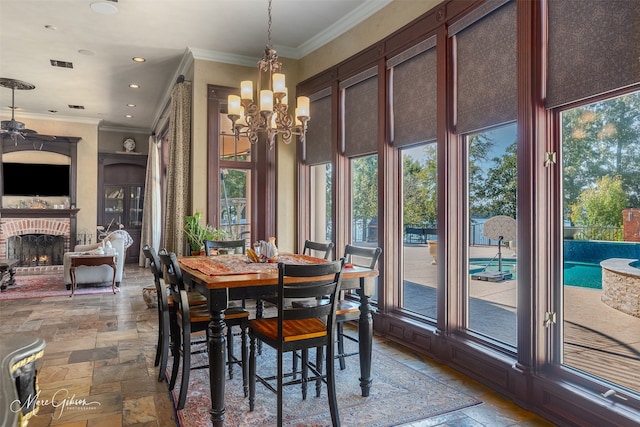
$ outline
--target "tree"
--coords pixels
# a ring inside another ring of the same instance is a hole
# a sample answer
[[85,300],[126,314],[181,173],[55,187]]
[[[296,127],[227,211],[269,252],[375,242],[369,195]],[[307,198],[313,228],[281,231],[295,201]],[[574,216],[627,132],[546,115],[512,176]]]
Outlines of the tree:
[[571,220],[576,226],[589,227],[586,231],[585,237],[591,239],[601,239],[605,237],[602,231],[601,227],[620,227],[622,224],[622,211],[627,205],[627,195],[623,188],[623,184],[622,179],[618,176],[612,177],[608,175],[599,178],[596,182],[595,187],[586,189],[579,195],[578,200],[575,204],[571,205]]
[[404,156],[403,163],[403,220],[405,224],[416,224],[435,225],[437,222],[437,147],[435,143],[424,145],[424,164],[409,156]]
[[352,216],[354,220],[361,219],[365,227],[370,219],[377,218],[378,208],[378,164],[376,155],[372,155],[355,159],[352,162]]
[[505,153],[500,157],[493,158],[494,167],[488,169],[486,178],[483,182],[483,184],[478,190],[478,196],[481,196],[483,200],[482,206],[487,216],[504,215],[516,218],[517,206],[517,143],[514,142],[505,149]]
[[596,180],[606,175],[618,175],[622,181],[622,186],[629,198],[630,207],[640,206],[640,189],[637,184],[640,180],[640,92],[638,92],[562,112],[562,141],[564,204],[568,214],[569,207],[576,203],[582,191],[593,186]]
[[485,186],[485,171],[489,153],[495,142],[484,133],[478,133],[468,136],[468,180],[469,202],[469,214],[471,218],[486,217],[490,215],[485,206],[486,201],[483,195],[483,190]]

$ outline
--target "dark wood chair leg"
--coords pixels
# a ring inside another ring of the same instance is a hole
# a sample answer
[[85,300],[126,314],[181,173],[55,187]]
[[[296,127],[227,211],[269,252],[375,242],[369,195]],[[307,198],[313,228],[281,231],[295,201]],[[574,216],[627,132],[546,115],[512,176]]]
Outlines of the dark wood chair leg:
[[183,327],[182,360],[183,358],[181,381],[177,409],[180,410],[184,408],[189,382],[191,366],[191,343],[190,324],[185,324]]
[[336,329],[337,329],[338,343],[338,350],[340,369],[343,370],[347,367],[346,366],[344,354],[344,337],[343,333],[344,331],[343,324],[342,322],[338,322]]
[[249,358],[247,342],[247,327],[246,323],[241,325],[241,349],[242,365],[243,387],[244,397],[246,398],[249,392],[248,387],[249,370],[248,368]]
[[255,399],[256,372],[256,340],[254,336],[250,336],[250,344],[249,367],[249,405],[250,411],[254,411]]
[[[318,372],[318,376],[322,375],[323,368],[324,348],[325,347],[319,347],[317,348],[316,349],[316,368]],[[321,390],[322,384],[322,380],[317,378],[316,383],[316,397],[320,397]]]
[[228,368],[229,378],[233,380],[233,367],[234,363],[233,350],[233,338],[232,327],[229,325],[227,325],[227,348]]

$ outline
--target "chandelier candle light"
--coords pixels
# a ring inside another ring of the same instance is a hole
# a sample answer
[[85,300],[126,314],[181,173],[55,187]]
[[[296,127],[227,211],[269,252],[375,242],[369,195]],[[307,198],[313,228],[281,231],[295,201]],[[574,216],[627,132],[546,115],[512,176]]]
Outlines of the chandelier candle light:
[[[278,55],[271,43],[271,0],[269,0],[268,13],[268,41],[263,57],[258,63],[258,71],[257,88],[258,102],[254,102],[254,86],[252,81],[241,81],[241,95],[228,95],[227,115],[232,122],[236,141],[241,137],[247,137],[252,144],[258,143],[259,134],[265,134],[269,144],[269,149],[273,147],[277,135],[281,134],[284,143],[289,144],[294,134],[300,136],[300,140],[304,141],[308,122],[310,118],[309,105],[309,98],[305,96],[297,96],[297,106],[295,110],[295,121],[288,113],[288,90],[285,84],[285,76],[281,71],[282,64],[278,60]],[[265,78],[267,89],[262,89],[261,83]]]

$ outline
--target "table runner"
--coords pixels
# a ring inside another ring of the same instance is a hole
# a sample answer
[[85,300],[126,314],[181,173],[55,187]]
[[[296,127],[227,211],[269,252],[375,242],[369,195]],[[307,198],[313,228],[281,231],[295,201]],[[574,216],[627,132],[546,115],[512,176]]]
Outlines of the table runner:
[[210,276],[249,274],[254,274],[271,272],[275,272],[279,261],[289,264],[316,264],[328,262],[323,259],[301,254],[283,254],[278,257],[278,262],[258,263],[252,263],[245,256],[233,255],[202,256],[194,257],[184,257],[179,260],[188,267]]

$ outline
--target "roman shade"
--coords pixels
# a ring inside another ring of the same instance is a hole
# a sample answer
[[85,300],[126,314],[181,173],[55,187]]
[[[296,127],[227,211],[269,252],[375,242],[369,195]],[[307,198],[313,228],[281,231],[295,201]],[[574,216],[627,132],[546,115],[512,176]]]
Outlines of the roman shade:
[[305,140],[303,156],[304,163],[308,165],[314,165],[331,162],[332,152],[332,103],[331,88],[327,88],[310,96],[310,110],[313,115],[308,124],[308,128]]
[[457,102],[455,130],[459,134],[475,132],[486,128],[511,122],[516,120],[517,110],[516,37],[516,5],[514,1],[495,0],[486,2],[471,13],[450,27],[449,35],[454,36],[455,52],[456,104]]
[[378,128],[378,85],[377,68],[373,67],[340,83],[342,98],[342,151],[345,156],[352,157],[372,154],[377,151]]
[[618,89],[640,82],[640,0],[596,1],[569,0],[548,0],[548,79],[546,107],[553,108]]
[[389,87],[391,133],[390,138],[391,144],[398,147],[406,146],[417,143],[435,140],[437,136],[436,120],[437,104],[437,89],[435,36],[429,38],[387,61],[390,82]]

